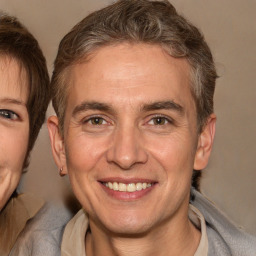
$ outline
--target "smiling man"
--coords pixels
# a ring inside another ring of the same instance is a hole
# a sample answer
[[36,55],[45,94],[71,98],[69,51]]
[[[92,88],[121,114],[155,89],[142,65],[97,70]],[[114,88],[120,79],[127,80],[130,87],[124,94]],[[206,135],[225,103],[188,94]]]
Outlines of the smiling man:
[[61,255],[85,255],[89,256],[114,255],[255,255],[255,240],[237,229],[224,217],[198,192],[200,172],[207,165],[214,139],[216,118],[213,112],[213,95],[217,76],[211,53],[203,37],[197,29],[175,11],[173,6],[167,1],[123,0],[91,14],[74,27],[61,41],[52,78],[53,94],[53,105],[58,116],[49,117],[48,124],[54,158],[62,175],[68,174],[74,193],[83,207],[67,225],[64,232],[61,249]]

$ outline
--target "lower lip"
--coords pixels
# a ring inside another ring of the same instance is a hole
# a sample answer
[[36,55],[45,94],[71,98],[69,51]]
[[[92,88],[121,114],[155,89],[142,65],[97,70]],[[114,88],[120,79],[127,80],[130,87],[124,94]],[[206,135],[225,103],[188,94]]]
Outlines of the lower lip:
[[127,201],[131,201],[139,199],[145,196],[153,190],[156,184],[153,184],[152,186],[145,189],[139,190],[141,191],[127,192],[122,192],[110,189],[103,184],[101,182],[100,184],[106,193],[110,196],[118,200]]

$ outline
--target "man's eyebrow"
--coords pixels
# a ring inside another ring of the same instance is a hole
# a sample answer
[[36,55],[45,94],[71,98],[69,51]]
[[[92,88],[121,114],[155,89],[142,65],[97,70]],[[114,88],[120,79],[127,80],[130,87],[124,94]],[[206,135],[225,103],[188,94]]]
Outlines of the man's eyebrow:
[[[142,107],[142,111],[151,111],[164,109],[169,110],[174,110],[180,113],[181,115],[184,111],[184,109],[180,104],[173,102],[175,101],[158,101],[160,102],[155,102],[148,104],[143,105]],[[105,103],[97,102],[88,102],[86,101],[76,106],[72,112],[72,116],[74,116],[81,112],[91,110],[97,110],[110,112],[114,112],[111,106],[111,105]]]
[[110,105],[104,103],[96,102],[82,102],[82,103],[76,106],[72,112],[72,116],[74,116],[81,112],[89,110],[94,110],[107,111],[111,111],[112,109]]
[[5,98],[0,98],[0,103],[7,103],[12,104],[21,105],[26,107],[26,103],[25,103],[22,101],[17,99],[11,98],[7,98],[7,97]]
[[150,111],[166,109],[167,110],[173,110],[179,112],[181,114],[183,114],[184,110],[184,108],[179,104],[171,100],[169,101],[164,101],[154,102],[149,104],[143,105],[142,110],[143,111]]

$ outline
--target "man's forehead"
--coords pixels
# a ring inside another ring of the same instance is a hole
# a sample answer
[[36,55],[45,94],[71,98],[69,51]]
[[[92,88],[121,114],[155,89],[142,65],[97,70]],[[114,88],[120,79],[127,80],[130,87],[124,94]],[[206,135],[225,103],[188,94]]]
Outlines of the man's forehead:
[[112,46],[105,46],[99,49],[86,60],[75,65],[70,69],[69,76],[71,87],[68,94],[70,99],[75,96],[76,103],[80,104],[85,101],[90,102],[110,103],[114,101],[119,103],[138,100],[139,104],[149,105],[153,102],[173,101],[180,105],[183,105],[181,98],[192,98],[190,90],[190,71],[189,66],[186,60],[181,58],[175,58],[171,56],[158,45],[132,44],[134,45],[124,44]]
[[[134,78],[138,79],[141,78],[145,80],[148,76],[152,81],[152,77],[158,79],[167,76],[172,76],[175,72],[181,73],[180,78],[190,80],[190,65],[185,58],[177,58],[170,55],[164,48],[157,44],[133,43],[120,43],[116,45],[109,45],[98,48],[88,55],[87,55],[82,58],[74,65],[69,68],[70,72],[68,77],[72,79],[73,84],[79,78],[81,81],[81,77],[86,83],[86,80],[93,79],[97,81],[112,80],[120,80],[122,83],[125,79],[130,80]],[[124,84],[122,84],[122,88],[124,88]]]

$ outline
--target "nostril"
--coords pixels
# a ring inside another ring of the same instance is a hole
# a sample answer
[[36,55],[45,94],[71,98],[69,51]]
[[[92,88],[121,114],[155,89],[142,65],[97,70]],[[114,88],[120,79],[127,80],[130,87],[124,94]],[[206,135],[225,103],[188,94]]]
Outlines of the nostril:
[[134,165],[139,164],[143,164],[147,162],[148,157],[146,152],[144,151],[139,152],[137,151],[132,154],[131,151],[128,155],[127,153],[118,151],[119,152],[108,152],[107,162],[112,163],[118,165],[120,169],[127,170],[132,169]]

